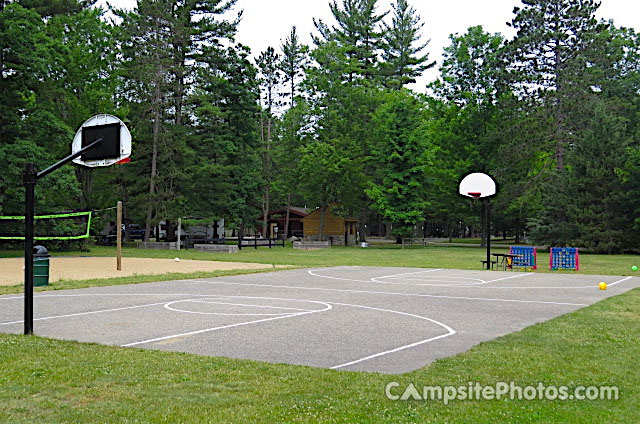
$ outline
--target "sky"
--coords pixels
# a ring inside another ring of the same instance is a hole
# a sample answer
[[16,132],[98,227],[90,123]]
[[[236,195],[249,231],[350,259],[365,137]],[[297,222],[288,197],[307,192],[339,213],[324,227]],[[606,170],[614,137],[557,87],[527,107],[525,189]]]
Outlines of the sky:
[[[471,26],[482,25],[486,31],[493,33],[499,32],[509,39],[513,37],[514,31],[505,24],[512,19],[514,7],[522,4],[520,0],[410,0],[410,4],[415,8],[425,24],[422,30],[423,42],[430,41],[424,52],[428,53],[429,59],[437,61],[436,67],[428,70],[418,82],[412,87],[415,91],[424,92],[427,83],[437,78],[438,72],[437,68],[441,62],[443,49],[449,45],[449,34],[463,34]],[[312,18],[321,19],[330,25],[333,21],[328,0],[238,0],[234,13],[243,9],[243,17],[238,29],[237,41],[251,47],[253,56],[257,57],[260,52],[271,46],[279,50],[281,43],[289,34],[293,25],[297,26],[298,33],[303,43],[312,45],[310,33],[315,32]],[[612,19],[617,26],[631,27],[640,32],[640,0],[601,0],[602,4],[596,17],[607,20]],[[97,4],[104,4],[108,1],[113,6],[130,9],[135,7],[136,0],[102,0]],[[390,4],[395,0],[379,0],[378,11],[382,12],[390,9]]]

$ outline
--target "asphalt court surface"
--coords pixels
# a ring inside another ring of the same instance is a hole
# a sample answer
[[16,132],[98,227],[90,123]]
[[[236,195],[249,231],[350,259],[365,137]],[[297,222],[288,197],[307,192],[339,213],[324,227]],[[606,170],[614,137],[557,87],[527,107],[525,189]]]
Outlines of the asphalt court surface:
[[[346,370],[400,373],[418,369],[437,359],[465,351],[477,344],[572,311],[640,286],[640,278],[574,274],[365,267],[334,267],[311,270],[303,269],[227,277],[35,293],[34,326],[36,334],[55,338],[138,348],[154,349]],[[23,295],[0,296],[0,332],[21,333],[23,329]],[[608,282],[607,291],[598,290],[598,282]]]

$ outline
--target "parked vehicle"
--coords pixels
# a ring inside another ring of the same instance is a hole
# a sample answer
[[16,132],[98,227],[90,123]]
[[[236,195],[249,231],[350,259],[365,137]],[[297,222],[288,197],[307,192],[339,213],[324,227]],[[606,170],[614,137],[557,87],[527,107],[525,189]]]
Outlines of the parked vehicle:
[[144,238],[145,230],[142,228],[137,224],[129,224],[129,238],[133,240],[136,239],[140,239],[140,240]]

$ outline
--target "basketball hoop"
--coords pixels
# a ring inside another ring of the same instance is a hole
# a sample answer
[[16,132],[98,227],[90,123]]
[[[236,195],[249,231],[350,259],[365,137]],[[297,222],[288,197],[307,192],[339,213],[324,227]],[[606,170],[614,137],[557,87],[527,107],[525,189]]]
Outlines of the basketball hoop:
[[75,153],[96,139],[102,138],[103,142],[95,148],[84,153],[73,160],[74,163],[88,167],[103,167],[128,163],[131,155],[132,145],[132,140],[131,135],[125,124],[118,118],[112,115],[106,114],[100,114],[92,117],[83,123],[81,127],[77,132],[72,143],[72,153]]
[[497,186],[495,180],[489,175],[482,173],[470,173],[463,177],[459,184],[459,195],[476,199],[483,198],[489,198],[495,196],[497,192]]
[[458,194],[466,198],[484,199],[485,227],[485,231],[488,236],[486,244],[487,249],[486,258],[486,268],[488,271],[491,267],[491,222],[490,213],[491,207],[490,202],[490,198],[496,195],[498,190],[497,184],[493,178],[485,173],[475,172],[466,175],[460,180]]

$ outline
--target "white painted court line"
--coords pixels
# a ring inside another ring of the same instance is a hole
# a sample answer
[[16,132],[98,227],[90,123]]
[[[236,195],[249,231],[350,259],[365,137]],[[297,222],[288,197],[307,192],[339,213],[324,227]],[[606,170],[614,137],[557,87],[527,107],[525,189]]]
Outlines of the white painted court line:
[[[413,275],[441,271],[444,269],[434,269],[396,274],[389,275],[385,276],[373,277],[369,280],[362,280],[329,276],[323,275],[316,272],[326,270],[345,269],[344,267],[336,268],[327,268],[308,270],[308,274],[316,277],[335,280],[356,282],[386,284],[406,285],[425,286],[442,286],[447,287],[456,285],[454,284],[442,284],[426,283],[418,284],[394,282],[380,281],[380,279],[397,278],[401,278],[406,275]],[[462,286],[469,285],[487,284],[484,280],[468,277],[463,277],[443,276],[440,278],[456,278],[480,281],[477,283],[461,284]],[[404,280],[419,281],[426,281],[422,279],[406,279]],[[436,279],[441,277],[432,277]],[[462,283],[460,282],[451,282],[454,283]]]
[[426,269],[428,270],[424,270],[412,272],[403,273],[387,275],[388,276],[373,277],[372,280],[379,278],[386,278],[399,277],[407,275],[412,275],[428,273],[433,272],[441,271],[444,269]]
[[546,304],[568,306],[588,306],[588,304],[564,302],[530,300],[508,299],[492,298],[468,297],[460,296],[435,295],[423,294],[405,293],[378,291],[357,290],[349,289],[320,288],[316,287],[293,286],[281,285],[273,285],[249,283],[242,283],[213,281],[201,279],[197,280],[181,280],[196,283],[201,283],[227,285],[234,285],[252,287],[263,287],[289,289],[302,290],[331,291],[336,292],[374,294],[390,295],[410,297],[418,297],[435,298],[469,300],[519,303]]
[[[453,276],[448,275],[438,276],[425,275],[424,278],[406,278],[407,275],[412,275],[422,274],[439,271],[443,271],[443,269],[434,269],[432,270],[395,274],[384,276],[371,278],[371,281],[382,284],[393,284],[406,285],[425,286],[444,287],[461,286],[482,285],[487,283],[485,280],[471,277]],[[399,282],[379,281],[382,279],[398,279],[404,281],[420,281],[423,283],[407,283]],[[456,280],[468,280],[466,281],[454,281]],[[450,284],[441,284],[443,283],[452,283]]]
[[[121,347],[130,347],[175,338],[183,337],[211,332],[224,329],[232,328],[265,322],[301,316],[311,314],[327,311],[333,308],[331,305],[325,303],[326,308],[325,309],[306,312],[295,313],[282,316],[267,318],[251,321],[232,324],[220,326],[199,330],[161,337],[125,344]],[[306,301],[300,299],[278,299],[281,300],[289,300]],[[317,303],[323,303],[325,302],[314,302]],[[276,299],[275,297],[270,299]]]
[[[332,269],[337,269],[335,268],[322,268],[324,269],[319,269],[309,270],[307,271],[310,275],[323,278],[337,280],[344,281],[363,282],[367,283],[371,283],[371,281],[369,280],[359,280],[344,278],[320,275],[315,273],[317,271],[327,270]],[[352,268],[358,268],[356,267],[349,267]],[[346,268],[342,268],[340,269],[344,269]]]
[[[162,302],[160,303],[156,303],[116,308],[101,310],[78,313],[69,314],[53,316],[38,318],[34,318],[34,321],[50,320],[52,319],[65,318],[79,316],[95,314],[126,310],[147,307],[164,305],[168,302]],[[6,322],[0,323],[0,325],[6,325],[22,323],[25,321],[20,320],[18,321]]]
[[487,283],[495,282],[497,281],[501,281],[505,280],[518,278],[531,275],[534,275],[534,273],[527,273],[523,274],[520,274],[512,276],[505,277],[487,281]]
[[238,306],[251,307],[272,309],[289,310],[297,311],[302,312],[309,312],[315,310],[307,309],[295,308],[263,305],[247,304],[238,303],[222,302],[216,302],[201,300],[179,300],[185,302],[199,303],[214,304],[223,305]]
[[430,318],[404,312],[360,305],[332,302],[326,302],[335,305],[345,306],[392,313],[416,318],[434,323],[444,328],[448,333],[405,345],[386,351],[373,354],[362,358],[338,365],[330,367],[330,369],[338,369],[342,368],[372,359],[404,350],[408,349],[457,334],[455,330],[445,324]]
[[[484,287],[490,289],[594,289],[599,290],[598,283],[594,283],[593,285],[583,286],[490,286]],[[632,276],[627,277],[609,284],[607,283],[608,287],[613,286],[633,278]]]
[[165,309],[177,312],[188,313],[198,315],[234,316],[275,316],[292,315],[296,313],[292,312],[270,313],[240,313],[218,312],[204,312],[181,309],[171,306],[177,303],[184,303],[184,302],[222,305],[239,306],[249,307],[266,308],[303,312],[315,312],[316,310],[293,308],[257,305],[244,304],[225,302],[213,302],[202,300],[185,299],[183,300],[178,300],[166,303],[164,306]]
[[610,286],[611,286],[621,283],[630,279],[634,277],[630,276],[625,278],[624,278],[613,283],[607,285]]
[[[474,279],[482,282],[475,284],[434,284],[424,283],[420,284],[408,283],[401,283],[378,281],[378,279],[385,278],[400,278],[404,275],[410,275],[420,273],[439,271],[444,269],[430,270],[392,275],[380,277],[374,277],[370,280],[376,283],[388,284],[422,286],[447,287],[458,287],[463,288],[467,287],[489,289],[594,289],[598,289],[597,284],[586,286],[494,286],[487,284],[494,282],[518,278],[531,275],[536,275],[536,273],[525,273],[487,281],[479,279]],[[358,282],[368,282],[365,280],[359,280],[326,276],[311,272],[332,268],[321,269],[308,271],[309,274],[316,277]],[[612,286],[624,281],[634,278],[630,276],[623,279],[607,285]],[[464,277],[443,276],[443,278],[468,278]],[[406,280],[413,281],[411,278]],[[437,276],[433,278],[439,278]]]

